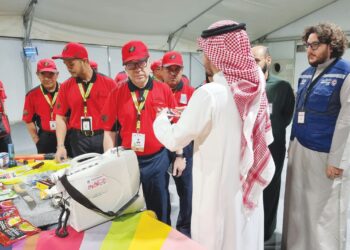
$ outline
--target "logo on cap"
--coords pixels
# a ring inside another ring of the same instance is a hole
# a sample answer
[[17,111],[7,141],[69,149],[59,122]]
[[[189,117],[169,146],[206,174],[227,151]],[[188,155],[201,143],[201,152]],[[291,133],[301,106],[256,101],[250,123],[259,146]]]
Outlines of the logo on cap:
[[135,51],[135,46],[131,46],[129,49],[129,51],[130,53]]
[[49,66],[49,62],[44,62],[44,66],[46,67]]
[[174,60],[176,57],[176,55],[171,55],[170,58],[172,60]]

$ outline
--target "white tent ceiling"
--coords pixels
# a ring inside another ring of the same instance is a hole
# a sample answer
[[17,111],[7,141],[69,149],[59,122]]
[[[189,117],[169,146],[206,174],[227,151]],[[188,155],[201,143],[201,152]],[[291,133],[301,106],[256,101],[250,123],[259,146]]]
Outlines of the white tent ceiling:
[[[130,39],[140,39],[147,43],[150,48],[168,50],[167,40],[169,35],[190,21],[193,20],[184,30],[180,30],[176,35],[181,35],[177,44],[177,36],[173,40],[173,46],[176,42],[176,49],[184,51],[191,51],[196,50],[196,38],[200,35],[201,31],[217,20],[230,19],[246,23],[249,36],[252,41],[280,28],[314,11],[334,2],[334,0],[224,0],[179,0],[175,1],[159,0],[73,0],[69,1],[57,0],[38,0],[35,6],[34,17],[31,32],[31,39],[38,39],[64,41],[77,41],[85,43],[120,46]],[[0,0],[0,36],[23,37],[24,33],[23,21],[22,17],[31,0]],[[214,4],[215,6],[196,19],[194,18]]]

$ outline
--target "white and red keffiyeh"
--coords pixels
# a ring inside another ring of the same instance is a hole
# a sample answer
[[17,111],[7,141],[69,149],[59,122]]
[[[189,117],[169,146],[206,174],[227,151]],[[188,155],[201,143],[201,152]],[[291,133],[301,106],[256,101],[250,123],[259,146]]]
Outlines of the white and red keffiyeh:
[[[215,66],[222,71],[231,89],[232,93],[243,123],[242,129],[240,170],[241,176],[244,208],[248,213],[254,210],[256,206],[264,188],[268,185],[272,178],[274,171],[273,165],[270,165],[271,155],[268,146],[272,141],[271,124],[267,108],[268,104],[265,89],[265,79],[262,73],[259,69],[251,52],[251,48],[248,36],[245,30],[240,29],[226,33],[206,38],[198,38],[198,44],[204,53]],[[215,23],[209,27],[209,30],[223,26],[238,24],[228,20],[223,20]]]

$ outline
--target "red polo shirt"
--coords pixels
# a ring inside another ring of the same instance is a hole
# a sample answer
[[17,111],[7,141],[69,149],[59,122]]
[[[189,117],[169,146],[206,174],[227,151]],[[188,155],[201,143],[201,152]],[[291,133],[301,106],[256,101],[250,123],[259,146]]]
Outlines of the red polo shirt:
[[[41,130],[53,132],[56,131],[50,129],[51,112],[51,108],[44,95],[45,94],[49,99],[52,103],[54,95],[58,92],[59,88],[59,84],[57,83],[55,91],[53,93],[49,93],[45,88],[43,88],[44,94],[41,90],[40,85],[36,87],[31,90],[26,94],[22,120],[27,123],[34,122],[39,128]],[[55,115],[53,112],[53,120],[55,120]]]
[[[70,110],[70,116],[69,120],[70,128],[81,129],[81,119],[84,115],[84,103],[82,95],[79,88],[78,83],[82,83],[82,80],[78,78],[68,78],[61,86],[54,110],[56,114],[63,116]],[[114,80],[104,75],[94,71],[91,81],[92,85],[91,91],[87,99],[87,116],[92,117],[92,130],[98,130],[102,129],[100,122],[99,122],[102,109],[110,91],[116,87]],[[86,93],[89,84],[86,84],[85,89],[84,87]]]
[[[130,92],[135,92],[139,99],[140,93],[140,89],[136,87],[130,80],[123,84],[122,84],[113,90],[109,96],[102,111],[102,119],[103,129],[110,132],[117,119],[121,126],[120,134],[122,139],[122,145],[126,148],[131,148],[132,133],[136,133],[137,112]],[[141,91],[148,89],[149,91],[143,110],[141,112],[141,127],[139,133],[145,134],[145,143],[144,152],[136,152],[136,154],[140,156],[153,154],[159,151],[163,146],[156,138],[153,131],[153,123],[156,117],[156,107],[167,107],[172,108],[176,107],[174,98],[170,89],[167,85],[149,78],[149,81]]]
[[0,102],[1,100],[0,108],[0,112],[4,112],[3,105],[2,105],[7,97],[5,91],[4,87],[2,82],[0,80]]

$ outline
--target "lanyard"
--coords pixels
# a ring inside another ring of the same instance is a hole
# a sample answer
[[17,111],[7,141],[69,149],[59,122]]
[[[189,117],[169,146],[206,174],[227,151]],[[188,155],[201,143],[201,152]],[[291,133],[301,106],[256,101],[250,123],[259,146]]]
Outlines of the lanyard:
[[304,94],[303,99],[302,110],[304,110],[304,107],[308,97],[311,91],[321,77],[329,71],[334,65],[338,60],[336,59],[328,66],[314,79],[313,79],[317,69],[314,70],[311,80],[306,87],[307,88]]
[[131,92],[132,98],[135,106],[137,113],[136,130],[138,133],[141,127],[141,112],[145,104],[149,90],[147,89],[146,89],[143,94],[141,100],[143,101],[139,103],[137,99],[136,94],[135,92]]
[[[53,119],[53,108],[56,101],[58,95],[58,91],[56,91],[51,101],[47,94],[44,93],[44,90],[41,84],[40,86],[41,92],[43,93],[44,97],[49,105],[50,109],[50,117],[52,121]],[[59,86],[58,84],[58,88],[59,90]]]
[[81,83],[78,83],[79,88],[81,95],[83,99],[84,111],[84,115],[86,118],[87,114],[87,99],[89,96],[91,92],[92,86],[93,88],[93,83],[90,82],[88,87],[86,91],[86,93]]

